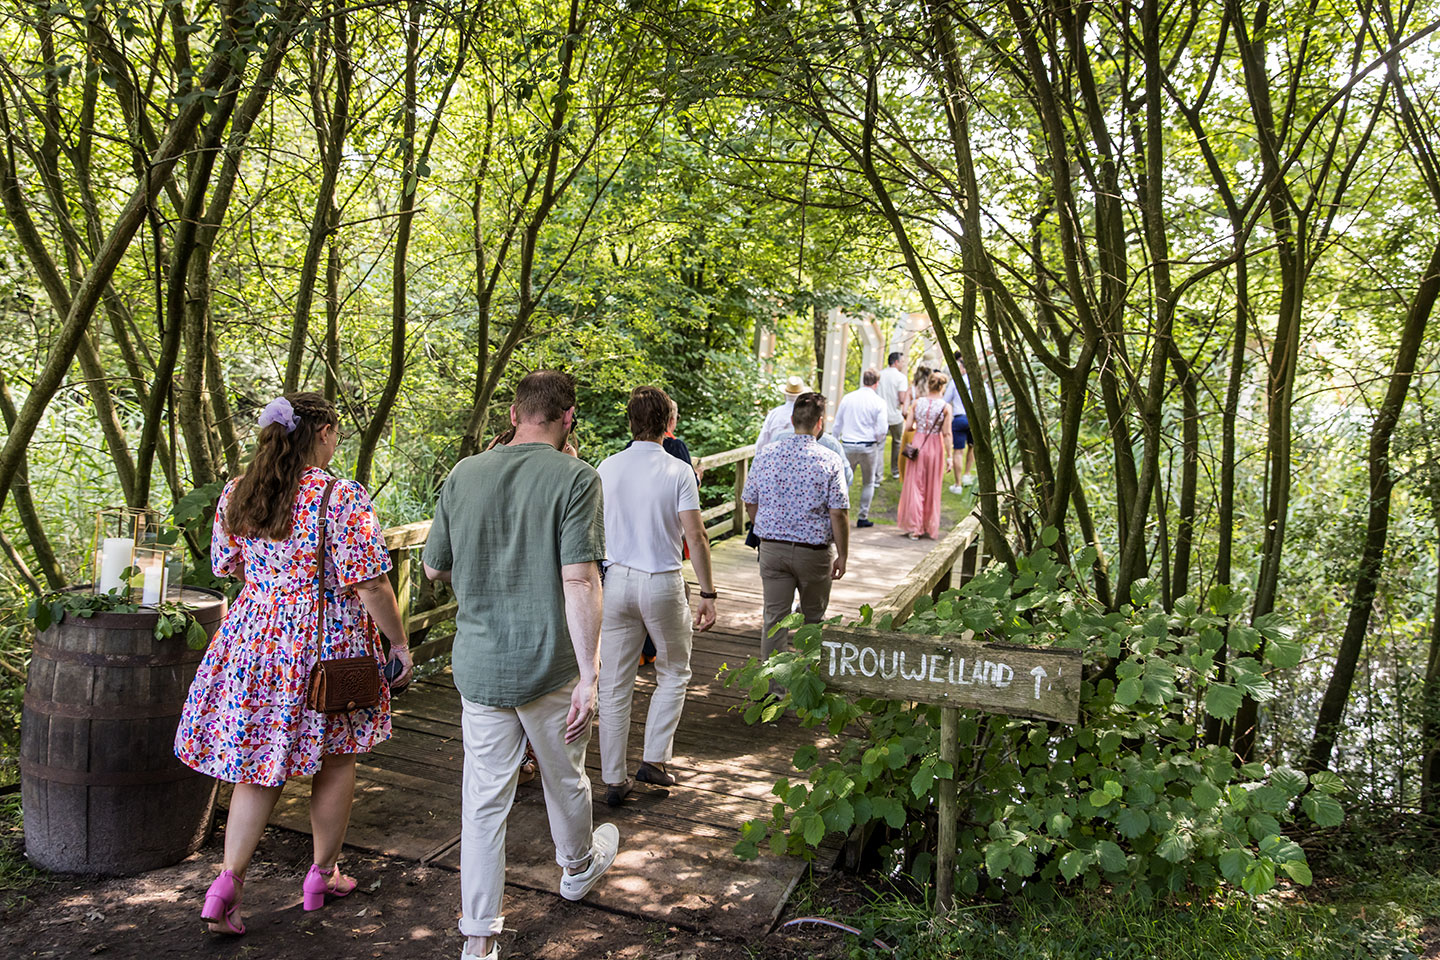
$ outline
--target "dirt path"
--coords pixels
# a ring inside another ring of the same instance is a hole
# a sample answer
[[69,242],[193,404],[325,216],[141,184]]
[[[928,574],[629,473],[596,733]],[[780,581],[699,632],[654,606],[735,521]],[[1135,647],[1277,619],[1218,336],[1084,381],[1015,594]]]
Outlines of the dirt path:
[[[0,893],[0,956],[7,958],[84,958],[92,955],[115,960],[220,957],[308,960],[336,958],[457,958],[463,943],[455,927],[459,901],[459,874],[399,859],[346,852],[345,869],[359,881],[357,892],[308,915],[300,907],[300,881],[310,861],[309,837],[273,828],[265,836],[247,882],[244,910],[248,932],[241,938],[225,938],[209,934],[198,920],[199,906],[220,856],[220,837],[182,864],[126,879],[62,877],[45,880],[25,890]],[[507,886],[502,956],[508,960],[706,960],[826,956],[841,945],[825,935],[760,935],[748,942],[717,937],[706,931],[666,926],[564,900],[556,894]]]

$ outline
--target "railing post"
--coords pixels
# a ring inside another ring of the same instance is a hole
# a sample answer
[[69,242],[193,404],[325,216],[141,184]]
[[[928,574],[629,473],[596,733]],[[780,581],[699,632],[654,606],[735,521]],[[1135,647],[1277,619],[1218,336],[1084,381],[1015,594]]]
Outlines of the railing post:
[[950,589],[952,584],[953,566],[948,569],[940,576],[931,592],[932,600],[937,600],[946,590]]
[[411,571],[413,547],[405,546],[394,551],[393,581],[396,597],[402,620],[408,623],[411,605],[412,580]]
[[962,556],[960,581],[962,585],[974,577],[977,571],[977,565],[979,550],[979,537],[965,551]]
[[749,459],[747,458],[736,462],[734,493],[733,533],[737,534],[743,534],[746,514],[743,498],[743,491],[746,481]]
[[958,746],[959,708],[941,707],[940,759],[951,766],[951,775],[937,782],[937,841],[935,866],[936,874],[936,911],[942,915],[949,912],[953,905],[954,875],[957,846],[958,792]]

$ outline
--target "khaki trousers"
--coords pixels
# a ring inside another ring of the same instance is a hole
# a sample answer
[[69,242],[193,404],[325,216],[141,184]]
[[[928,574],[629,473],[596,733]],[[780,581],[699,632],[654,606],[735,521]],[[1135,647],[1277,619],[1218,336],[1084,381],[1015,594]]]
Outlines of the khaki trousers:
[[890,473],[894,474],[899,471],[900,451],[902,447],[903,422],[889,424],[890,450]]
[[599,688],[599,736],[602,777],[607,784],[619,785],[628,778],[628,750],[634,689],[640,651],[647,631],[656,645],[656,685],[651,697],[645,727],[643,760],[653,763],[666,763],[672,759],[674,738],[686,697],[693,636],[693,629],[682,570],[652,574],[614,563],[606,570],[601,641],[601,664]]
[[563,741],[573,684],[514,709],[485,706],[462,698],[463,775],[462,780],[461,883],[462,913],[458,928],[464,936],[490,937],[503,931],[506,821],[514,800],[518,776],[527,737],[535,753],[558,864],[563,867],[578,867],[590,856],[593,829],[590,782],[584,768],[590,730],[569,745]]
[[764,604],[764,627],[761,640],[761,659],[767,658],[778,649],[788,649],[789,630],[780,629],[771,637],[771,629],[792,612],[792,604],[798,590],[801,610],[805,623],[818,623],[824,620],[831,590],[831,569],[835,553],[834,545],[821,549],[764,540],[759,547],[759,562]]

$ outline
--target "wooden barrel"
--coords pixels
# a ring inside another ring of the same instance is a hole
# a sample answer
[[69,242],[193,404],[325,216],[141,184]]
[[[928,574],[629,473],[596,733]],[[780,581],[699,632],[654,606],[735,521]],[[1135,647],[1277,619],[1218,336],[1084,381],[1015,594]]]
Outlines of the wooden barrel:
[[[156,612],[101,613],[88,618],[70,616],[36,636],[23,704],[20,759],[26,856],[50,871],[126,875],[173,864],[191,854],[205,841],[212,824],[217,781],[189,770],[174,756],[173,743],[183,703],[204,651],[189,649],[182,633],[160,640],[154,636]],[[212,638],[226,611],[225,597],[215,591],[185,588],[181,596]]]

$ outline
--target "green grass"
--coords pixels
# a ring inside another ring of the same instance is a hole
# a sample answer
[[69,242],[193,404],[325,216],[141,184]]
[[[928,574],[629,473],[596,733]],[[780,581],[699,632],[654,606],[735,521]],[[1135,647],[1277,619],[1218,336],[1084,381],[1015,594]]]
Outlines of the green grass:
[[[845,955],[855,960],[888,957],[912,960],[1254,960],[1350,960],[1357,958],[1412,960],[1423,955],[1422,931],[1440,912],[1440,879],[1428,873],[1415,873],[1383,883],[1368,884],[1332,898],[1302,899],[1290,893],[1254,901],[1239,895],[1187,903],[1147,902],[1088,893],[1041,903],[1021,897],[1004,904],[964,904],[947,919],[935,919],[927,908],[890,893],[876,896],[861,915],[843,920],[865,931],[864,939],[834,934],[849,943]],[[871,936],[894,948],[893,954],[869,946]],[[825,911],[812,901],[796,910]]]
[[[833,877],[798,890],[792,909],[794,916],[825,916],[863,930],[860,938],[834,931],[814,934],[814,943],[829,942],[828,957],[928,960],[1383,960],[1407,960],[1440,955],[1440,843],[1431,824],[1413,816],[1376,821],[1356,816],[1343,827],[1326,835],[1310,854],[1318,881],[1310,888],[1284,886],[1257,900],[1232,892],[1149,900],[1098,891],[1036,891],[1000,902],[976,901],[961,904],[948,919],[936,919],[928,905],[897,889],[870,887],[839,894]],[[895,948],[892,954],[871,947],[872,936]]]
[[4,910],[13,899],[14,892],[23,890],[42,878],[42,874],[27,862],[24,857],[23,827],[21,811],[21,796],[17,791],[0,797],[0,913]]
[[[889,441],[887,440],[883,461],[884,469],[883,477],[877,485],[871,507],[870,518],[878,525],[895,525],[901,490],[901,480],[891,478],[889,470]],[[942,514],[940,528],[942,537],[975,507],[975,483],[968,486],[963,494],[957,495],[950,492],[948,488],[952,478],[947,474],[942,490]],[[860,469],[856,469],[850,491],[852,525],[858,517],[858,509],[863,482]]]
[[[1393,900],[1351,901],[1333,904],[1270,900],[1253,903],[1241,897],[1180,905],[1108,900],[1094,894],[1041,905],[1020,901],[1010,909],[976,908],[959,911],[951,920],[935,921],[926,913],[900,901],[876,902],[870,925],[878,937],[897,948],[891,957],[1017,960],[1257,960],[1325,960],[1345,958],[1414,958],[1420,955],[1419,935],[1440,891],[1440,883],[1430,876],[1420,897],[1427,907]],[[859,949],[852,957],[886,956],[879,951]]]

